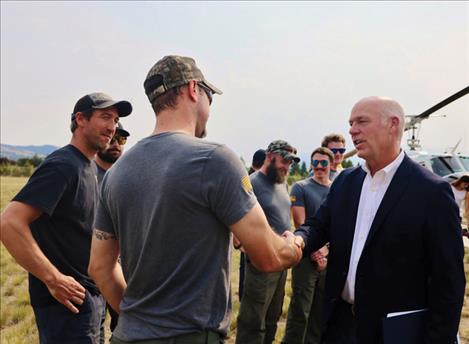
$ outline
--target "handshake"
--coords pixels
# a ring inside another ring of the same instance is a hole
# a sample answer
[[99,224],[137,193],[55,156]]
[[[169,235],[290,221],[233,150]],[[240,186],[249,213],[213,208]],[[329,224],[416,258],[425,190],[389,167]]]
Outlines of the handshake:
[[304,241],[302,237],[297,235],[294,235],[291,231],[287,230],[282,235],[282,236],[285,240],[286,244],[289,246],[292,251],[292,255],[293,264],[289,265],[291,266],[295,265],[301,260],[303,253],[302,251],[305,245]]
[[289,230],[285,231],[282,235],[277,235],[274,231],[270,229],[260,235],[254,231],[240,239],[235,234],[233,237],[233,246],[248,255],[251,263],[260,271],[268,272],[281,271],[291,267],[299,263],[303,255],[304,242],[302,237],[295,235]]

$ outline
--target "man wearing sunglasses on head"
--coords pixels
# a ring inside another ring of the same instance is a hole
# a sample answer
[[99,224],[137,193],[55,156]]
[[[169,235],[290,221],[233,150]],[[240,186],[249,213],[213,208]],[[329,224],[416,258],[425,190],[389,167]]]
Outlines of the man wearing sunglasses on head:
[[131,134],[123,128],[122,124],[119,122],[117,126],[116,131],[108,146],[106,148],[99,151],[96,156],[95,161],[97,168],[98,185],[100,186],[105,173],[120,157],[123,153],[124,147],[127,141],[127,137]]
[[[323,247],[309,256],[304,257],[292,270],[292,295],[288,312],[285,334],[282,344],[319,344],[322,332],[322,313],[328,250],[327,246]],[[320,147],[311,152],[311,168],[313,175],[294,184],[290,193],[291,208],[295,229],[302,225],[307,217],[314,215],[328,194],[331,182],[329,176],[331,166],[334,160],[334,156],[328,148]]]
[[346,150],[345,147],[345,139],[342,135],[333,133],[326,136],[323,139],[321,146],[329,149],[332,151],[334,158],[333,162],[331,163],[330,172],[330,180],[333,181],[342,170],[342,163],[344,159],[344,154]]

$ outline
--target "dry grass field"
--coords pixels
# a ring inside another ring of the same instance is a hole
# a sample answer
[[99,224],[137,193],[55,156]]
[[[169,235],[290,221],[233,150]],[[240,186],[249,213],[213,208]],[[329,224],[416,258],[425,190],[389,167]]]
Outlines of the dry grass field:
[[[0,250],[0,343],[5,344],[11,344],[38,343],[37,333],[32,310],[29,304],[29,300],[27,282],[27,275],[23,269],[16,264],[2,244]],[[2,211],[9,201],[26,181],[26,178],[14,177],[0,177],[0,208]],[[236,327],[236,317],[239,309],[238,294],[238,281],[239,253],[236,251],[233,256],[232,277],[233,305],[233,312],[230,336],[227,341],[228,344],[234,343]],[[466,288],[466,295],[461,320],[460,333],[462,343],[469,344],[469,306],[467,303],[467,298],[469,294],[469,288]],[[276,343],[280,343],[280,341],[283,336],[287,309],[290,299],[291,292],[289,275],[284,303],[283,312],[279,325],[276,338]],[[465,258],[466,275],[468,278],[469,266],[469,254]]]

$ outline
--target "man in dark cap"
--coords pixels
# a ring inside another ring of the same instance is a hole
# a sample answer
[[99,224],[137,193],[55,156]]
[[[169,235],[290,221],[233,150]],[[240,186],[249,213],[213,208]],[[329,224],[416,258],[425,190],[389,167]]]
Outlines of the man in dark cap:
[[[118,325],[114,331],[111,343],[221,343],[229,328],[231,308],[230,296],[231,232],[235,233],[258,268],[266,270],[283,270],[301,259],[300,250],[290,233],[282,237],[271,230],[253,193],[247,172],[236,154],[223,145],[202,140],[209,115],[213,94],[223,93],[206,80],[192,58],[179,56],[166,56],[152,67],[145,80],[144,87],[157,118],[155,129],[152,135],[139,141],[132,149],[119,159],[103,180],[101,199],[97,212],[89,270],[103,294],[113,308],[120,312]],[[120,252],[122,271],[116,262]]]
[[95,159],[95,163],[97,168],[98,185],[100,186],[105,173],[120,157],[123,153],[124,147],[130,134],[127,130],[124,129],[123,125],[119,122],[114,135],[109,144],[106,148],[99,151],[98,152]]
[[[244,292],[238,317],[236,343],[243,344],[256,344],[272,343],[274,339],[282,309],[287,270],[272,272],[261,272],[251,263],[251,254],[247,252],[246,260]],[[261,168],[250,176],[254,192],[267,218],[269,225],[276,233],[281,234],[290,230],[291,225],[290,202],[286,180],[291,163],[301,161],[296,155],[296,149],[287,142],[282,140],[276,140],[270,143],[266,151],[266,158]]]
[[258,149],[254,154],[252,159],[252,163],[248,173],[251,174],[261,168],[265,160],[266,156],[265,150],[263,149]]
[[40,343],[68,343],[93,344],[104,343],[104,335],[103,328],[105,303],[95,284],[87,272],[91,245],[92,225],[97,197],[96,169],[92,161],[98,150],[105,148],[113,136],[119,118],[129,115],[133,109],[128,101],[115,101],[105,93],[93,93],[83,97],[76,103],[71,118],[72,137],[70,144],[51,153],[37,169],[23,188],[13,199],[1,216],[1,240],[17,262],[29,272],[29,291],[39,333]]

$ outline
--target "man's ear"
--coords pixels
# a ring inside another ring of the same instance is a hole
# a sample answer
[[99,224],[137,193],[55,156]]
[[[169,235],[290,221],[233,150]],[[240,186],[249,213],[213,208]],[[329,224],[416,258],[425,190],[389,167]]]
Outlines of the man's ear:
[[77,112],[75,115],[75,120],[77,124],[77,127],[81,127],[85,125],[85,121],[88,122],[89,120],[89,118],[82,112]]
[[189,99],[195,102],[197,102],[199,97],[199,93],[197,91],[197,81],[193,80],[192,80],[188,83],[187,87]]
[[394,130],[399,130],[400,118],[396,116],[392,116],[391,119],[391,128]]

